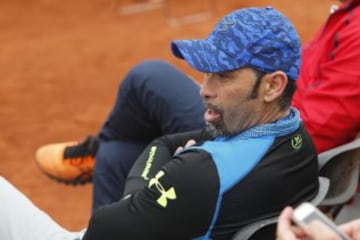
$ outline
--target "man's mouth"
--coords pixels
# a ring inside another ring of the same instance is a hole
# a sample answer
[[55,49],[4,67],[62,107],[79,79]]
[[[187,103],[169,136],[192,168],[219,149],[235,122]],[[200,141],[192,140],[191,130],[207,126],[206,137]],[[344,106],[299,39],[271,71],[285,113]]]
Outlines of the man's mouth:
[[206,108],[204,115],[204,120],[207,122],[212,123],[210,122],[215,122],[219,120],[221,115],[220,111],[214,106],[208,104],[207,103]]

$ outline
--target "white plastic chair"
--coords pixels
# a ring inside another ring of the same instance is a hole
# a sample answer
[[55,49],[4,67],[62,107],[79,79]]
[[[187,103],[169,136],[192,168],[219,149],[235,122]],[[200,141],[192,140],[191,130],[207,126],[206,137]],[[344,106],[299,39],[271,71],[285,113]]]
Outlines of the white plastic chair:
[[360,156],[360,138],[357,138],[352,141],[319,154],[319,167],[320,175],[329,179],[330,181],[330,188],[325,198],[319,205],[323,212],[324,212],[335,219],[337,215],[342,208],[356,193],[359,180],[360,168],[359,170]]

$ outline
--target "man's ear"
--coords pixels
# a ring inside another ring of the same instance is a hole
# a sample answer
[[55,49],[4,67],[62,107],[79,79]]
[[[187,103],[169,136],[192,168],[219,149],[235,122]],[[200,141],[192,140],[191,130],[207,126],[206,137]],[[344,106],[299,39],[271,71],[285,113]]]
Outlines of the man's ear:
[[284,91],[288,81],[288,77],[287,76],[284,72],[280,71],[276,71],[272,73],[267,75],[265,79],[264,78],[265,82],[264,101],[267,102],[272,102],[276,99],[277,99],[282,95]]

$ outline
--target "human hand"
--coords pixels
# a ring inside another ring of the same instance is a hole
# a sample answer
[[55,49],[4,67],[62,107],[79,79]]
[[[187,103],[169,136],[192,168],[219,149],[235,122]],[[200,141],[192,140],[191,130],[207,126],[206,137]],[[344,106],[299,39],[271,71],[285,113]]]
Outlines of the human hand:
[[341,237],[334,231],[323,223],[321,221],[315,220],[306,226],[305,230],[311,240],[345,240],[345,239]]
[[351,221],[347,223],[343,224],[339,226],[340,230],[342,231],[350,237],[350,239],[355,240],[360,240],[360,219],[356,219],[356,220]]
[[196,141],[192,139],[188,140],[186,144],[184,145],[186,146],[181,146],[177,148],[174,154],[175,155],[187,148],[192,146],[196,144]]
[[281,213],[278,220],[276,235],[276,240],[304,240],[309,239],[304,231],[300,228],[293,225],[292,226],[292,221],[293,209],[290,207],[286,207]]
[[[290,207],[286,207],[281,213],[278,220],[277,231],[276,235],[278,240],[342,240],[335,232],[321,222],[319,221],[313,221],[309,224],[303,229],[301,229],[292,225],[292,221],[293,209]],[[349,236],[351,240],[360,240],[360,219],[359,219],[340,226],[340,230]]]

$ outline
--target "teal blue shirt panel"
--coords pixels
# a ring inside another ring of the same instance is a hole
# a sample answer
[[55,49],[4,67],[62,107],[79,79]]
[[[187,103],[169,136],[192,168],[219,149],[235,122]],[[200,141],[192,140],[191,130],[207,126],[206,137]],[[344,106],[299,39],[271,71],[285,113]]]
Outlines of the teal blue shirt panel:
[[205,150],[211,155],[218,170],[218,174],[220,179],[220,195],[231,188],[249,173],[262,158],[274,141],[274,137],[271,136],[260,138],[243,139],[236,136],[228,140],[222,140],[208,141],[198,148]]

